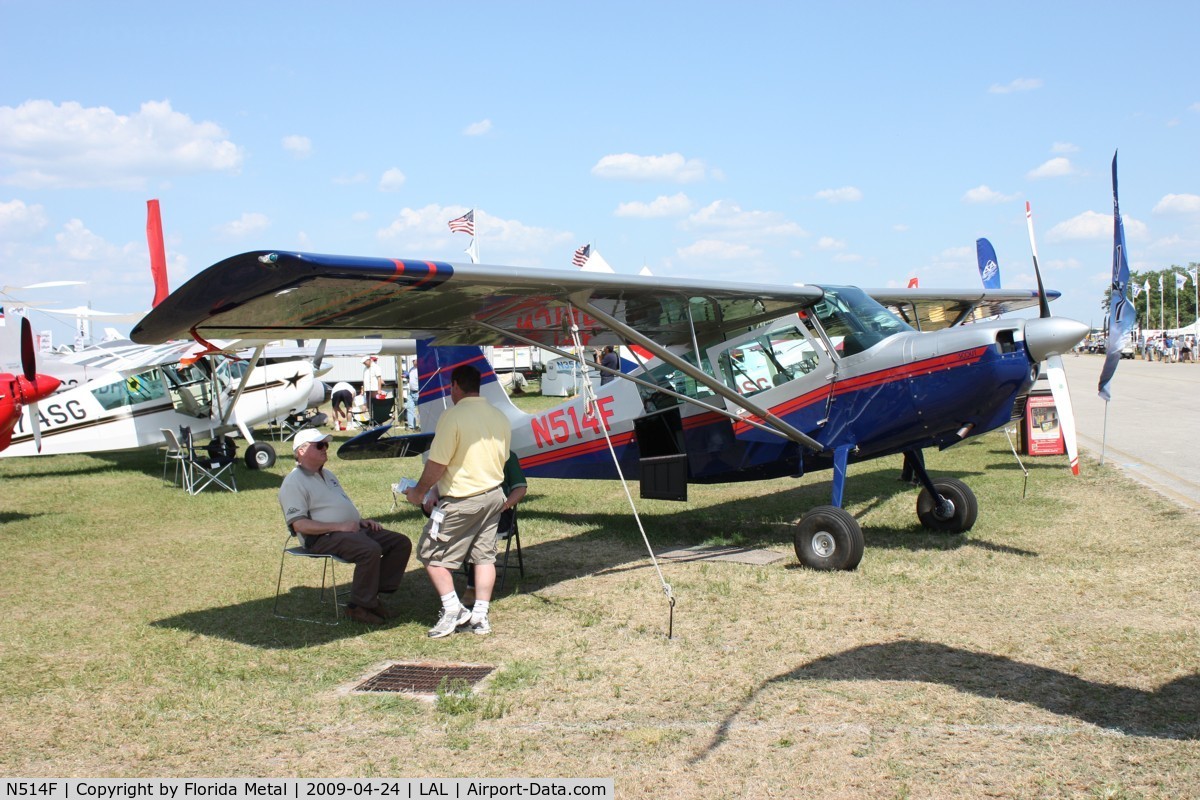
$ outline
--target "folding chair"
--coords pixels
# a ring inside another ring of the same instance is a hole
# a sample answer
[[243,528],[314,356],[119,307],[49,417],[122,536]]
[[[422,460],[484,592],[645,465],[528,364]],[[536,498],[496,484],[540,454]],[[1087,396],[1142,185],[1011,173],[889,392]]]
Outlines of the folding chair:
[[236,448],[228,437],[221,436],[214,439],[207,448],[198,451],[194,445],[191,428],[181,426],[183,459],[182,463],[185,473],[185,484],[189,494],[195,495],[212,484],[236,494],[237,490],[234,468],[236,460]]
[[[332,625],[340,624],[341,618],[338,587],[336,577],[336,564],[340,564],[353,566],[353,562],[348,561],[332,554],[321,554],[312,552],[303,546],[301,538],[289,528],[283,546],[277,583],[277,590],[272,613],[278,618]],[[279,602],[281,591],[284,564],[288,556],[305,559],[322,559],[322,579],[320,601],[324,603],[327,572],[331,578],[331,599],[334,617],[334,621],[298,616],[290,616],[279,613]],[[349,589],[342,591],[342,596],[348,595]],[[292,538],[296,538],[296,544],[292,543]]]
[[510,552],[515,542],[518,568],[521,577],[524,577],[523,561],[517,516],[517,508],[502,512],[497,531],[497,544],[503,541],[505,545],[503,560],[498,568],[500,572],[499,579],[496,588],[497,593],[503,591],[505,580],[507,575]]
[[166,484],[166,474],[169,463],[174,462],[174,473],[173,486],[180,486],[181,474],[184,481],[184,487],[189,489],[188,482],[190,475],[186,463],[187,457],[180,443],[179,437],[170,428],[161,428],[160,431],[163,435],[165,448],[163,468],[163,483]]
[[[503,559],[496,564],[497,580],[494,590],[497,594],[503,590],[509,566],[508,561],[514,542],[516,547],[517,564],[521,577],[524,577],[523,561],[516,512],[515,508],[501,513],[497,531],[497,547],[502,540],[505,544]],[[465,562],[460,572],[468,578],[468,586],[473,586],[473,580],[471,570],[474,565],[470,562]],[[393,491],[397,490],[394,485]]]

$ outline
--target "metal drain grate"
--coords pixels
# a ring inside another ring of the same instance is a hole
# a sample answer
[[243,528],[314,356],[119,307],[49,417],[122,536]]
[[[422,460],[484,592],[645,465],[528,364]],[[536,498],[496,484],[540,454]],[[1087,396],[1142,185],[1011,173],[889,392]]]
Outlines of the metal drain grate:
[[447,683],[463,682],[472,688],[493,671],[494,667],[483,665],[421,663],[397,663],[391,665],[356,686],[353,691],[368,692],[392,692],[434,695],[444,679]]

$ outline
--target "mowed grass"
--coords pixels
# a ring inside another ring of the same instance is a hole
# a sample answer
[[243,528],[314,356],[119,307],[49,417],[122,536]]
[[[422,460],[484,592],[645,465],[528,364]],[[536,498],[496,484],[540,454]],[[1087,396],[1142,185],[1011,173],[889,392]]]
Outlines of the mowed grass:
[[[493,603],[493,636],[428,640],[438,599],[416,564],[393,603],[403,614],[386,628],[279,621],[271,612],[284,529],[275,493],[291,462],[285,447],[273,470],[237,473],[241,492],[190,496],[161,484],[161,459],[154,452],[0,460],[0,641],[3,647],[0,770],[5,776],[588,776],[613,777],[619,797],[1200,797],[1200,551],[1198,518],[1092,461],[1072,480],[1062,458],[1030,459],[1028,497],[1004,434],[992,434],[927,459],[932,473],[962,477],[980,497],[979,521],[967,536],[929,535],[915,521],[916,490],[897,481],[898,457],[852,466],[846,505],[863,524],[868,549],[857,572],[819,573],[800,568],[792,551],[791,526],[807,507],[829,502],[829,473],[768,482],[692,487],[689,503],[637,501],[654,548],[733,543],[776,550],[788,557],[767,567],[718,562],[661,563],[675,598],[674,637],[668,640],[668,604],[618,483],[534,479],[521,516],[526,574]],[[436,703],[344,691],[390,660],[487,664],[497,669],[473,697],[446,690]],[[419,471],[419,460],[344,462],[330,463],[365,513],[415,538],[424,519],[407,507],[392,512],[390,483]],[[317,565],[288,563],[285,601],[316,612]]]

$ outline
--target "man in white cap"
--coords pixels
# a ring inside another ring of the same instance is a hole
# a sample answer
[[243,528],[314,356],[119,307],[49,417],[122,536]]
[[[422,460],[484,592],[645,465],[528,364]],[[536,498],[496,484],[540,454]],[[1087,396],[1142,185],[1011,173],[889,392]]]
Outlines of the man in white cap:
[[378,595],[394,592],[399,586],[411,554],[412,543],[406,536],[383,528],[378,521],[363,518],[334,475],[325,468],[331,435],[309,428],[298,433],[292,443],[297,466],[284,479],[279,491],[279,499],[287,524],[300,538],[306,548],[315,553],[336,555],[355,564],[350,600],[345,611],[350,619],[369,624],[379,624],[396,614],[382,604]]

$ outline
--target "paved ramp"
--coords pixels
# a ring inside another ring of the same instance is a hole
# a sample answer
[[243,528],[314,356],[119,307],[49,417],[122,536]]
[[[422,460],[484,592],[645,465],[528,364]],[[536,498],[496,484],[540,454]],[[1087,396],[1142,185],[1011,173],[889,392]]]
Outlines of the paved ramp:
[[1103,449],[1105,464],[1115,464],[1132,477],[1187,507],[1200,512],[1200,364],[1149,362],[1139,359],[1121,361],[1111,387],[1112,401],[1107,404],[1107,435],[1105,431],[1105,402],[1098,397],[1097,384],[1105,357],[1096,355],[1066,356],[1064,362],[1076,417],[1080,447],[1099,458]]

